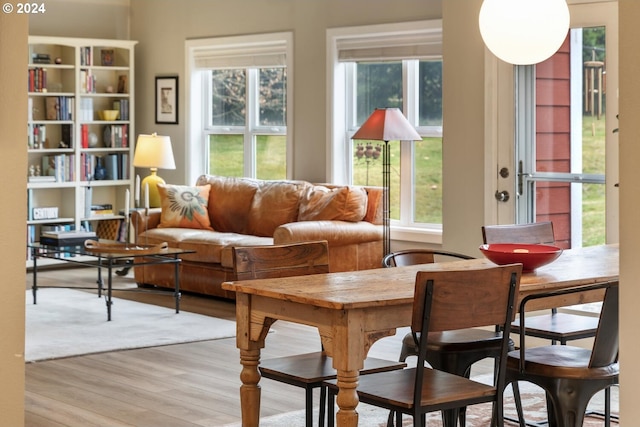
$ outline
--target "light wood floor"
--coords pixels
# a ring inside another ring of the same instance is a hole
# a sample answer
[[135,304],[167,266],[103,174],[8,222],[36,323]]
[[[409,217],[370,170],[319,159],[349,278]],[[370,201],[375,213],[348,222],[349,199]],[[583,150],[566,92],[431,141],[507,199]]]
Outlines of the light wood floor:
[[[107,353],[26,364],[25,422],[27,427],[92,426],[188,427],[193,426],[219,426],[240,420],[239,387],[241,383],[239,357],[234,338]],[[317,331],[312,328],[285,322],[276,322],[262,353],[263,358],[307,352],[320,347]],[[304,408],[304,394],[301,389],[264,379],[262,383],[261,415],[265,416]],[[230,302],[186,294],[182,298],[181,310],[234,320],[235,306]],[[95,269],[62,269],[37,273],[39,285],[85,286],[95,283]],[[400,348],[400,341],[408,329],[401,329],[395,337],[389,337],[376,342],[369,355],[397,360]],[[172,307],[173,299],[168,296],[119,291],[114,293],[115,297],[125,298]],[[125,288],[135,287],[131,272],[127,277],[115,277],[114,286]],[[29,272],[26,282],[27,289],[31,288],[32,278]]]
[[[126,426],[149,427],[173,427],[218,426],[240,421],[239,386],[240,362],[234,338],[224,339],[143,349],[113,352],[26,364],[25,423],[27,427],[91,426],[108,427]],[[321,346],[317,331],[310,327],[279,321],[272,328],[275,332],[269,334],[262,357],[266,358],[313,351]],[[304,408],[304,394],[301,389],[265,379],[262,384],[261,417]],[[96,269],[78,268],[38,271],[38,285],[92,286],[96,280]],[[181,305],[182,310],[231,320],[235,320],[235,306],[232,302],[184,293]],[[374,344],[369,355],[397,361],[403,335],[408,332],[408,328],[401,328],[394,337],[385,338]],[[173,308],[172,296],[134,292],[115,291],[114,296]],[[114,276],[114,288],[137,288],[131,274],[124,277]],[[492,361],[486,360],[473,367],[473,374],[484,374],[492,369]],[[32,286],[32,276],[29,272],[26,282],[27,290]],[[590,346],[592,342],[585,340],[584,345]],[[535,339],[527,341],[536,346]]]

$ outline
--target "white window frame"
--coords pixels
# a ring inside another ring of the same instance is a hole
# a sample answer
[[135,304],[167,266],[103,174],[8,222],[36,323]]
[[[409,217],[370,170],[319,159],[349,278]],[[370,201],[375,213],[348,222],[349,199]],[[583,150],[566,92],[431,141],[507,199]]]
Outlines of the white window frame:
[[[327,162],[327,175],[331,183],[351,184],[352,171],[351,154],[351,137],[356,129],[350,129],[351,120],[347,118],[348,111],[354,110],[346,106],[355,104],[355,99],[347,99],[346,90],[354,73],[347,73],[345,69],[348,65],[340,61],[341,49],[351,49],[357,60],[375,59],[377,55],[385,55],[388,59],[390,50],[398,52],[397,60],[412,58],[417,54],[423,58],[427,55],[442,57],[442,20],[422,21],[331,29],[327,30],[327,135],[328,139]],[[412,167],[401,167],[401,182],[412,182],[410,186],[402,185],[400,197],[401,209],[401,217],[399,221],[391,221],[391,239],[396,240],[442,244],[442,224],[421,224],[412,222],[413,205],[412,158],[411,142],[402,142],[401,166],[409,163]],[[416,128],[422,136],[443,136],[441,128],[433,134],[433,129],[426,133],[424,129]],[[409,73],[414,73],[413,68],[403,64],[403,80],[407,82]],[[405,107],[411,103],[417,103],[416,97],[406,96],[404,102],[403,111],[411,111]],[[411,123],[417,123],[417,118],[410,114],[408,118]],[[415,91],[404,89],[409,95]]]
[[[186,109],[185,160],[185,182],[192,183],[201,175],[207,171],[208,163],[208,139],[211,132],[210,121],[207,115],[210,111],[210,99],[203,99],[204,94],[210,93],[210,84],[207,69],[202,64],[207,62],[207,58],[218,67],[227,60],[230,68],[260,67],[263,58],[270,62],[274,60],[281,61],[287,71],[286,118],[286,176],[290,179],[293,169],[293,81],[294,77],[293,62],[293,32],[288,32],[189,40],[185,42]],[[253,150],[245,151],[245,172],[247,168],[247,162],[252,162],[250,157]],[[248,78],[247,83],[247,91],[251,83]]]

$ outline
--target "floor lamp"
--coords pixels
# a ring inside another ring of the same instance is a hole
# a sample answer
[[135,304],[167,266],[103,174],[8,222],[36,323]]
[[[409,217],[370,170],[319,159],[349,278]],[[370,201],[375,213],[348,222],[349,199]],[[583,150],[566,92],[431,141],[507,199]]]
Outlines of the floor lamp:
[[377,108],[369,117],[365,122],[352,137],[352,139],[361,140],[373,140],[384,141],[382,160],[383,158],[383,257],[390,252],[390,162],[389,141],[393,140],[404,141],[411,141],[422,140],[422,138],[402,113],[399,108]]

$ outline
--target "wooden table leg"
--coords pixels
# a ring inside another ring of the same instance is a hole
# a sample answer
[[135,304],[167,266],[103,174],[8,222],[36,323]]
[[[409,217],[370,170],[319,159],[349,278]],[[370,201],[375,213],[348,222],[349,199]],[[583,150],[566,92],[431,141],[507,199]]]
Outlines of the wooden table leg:
[[258,368],[260,357],[260,349],[244,350],[240,349],[240,360],[243,367],[240,376],[242,383],[240,390],[240,394],[242,417],[242,427],[258,427],[260,415],[260,407],[261,389],[259,384],[260,376]]
[[358,427],[358,415],[356,408],[359,402],[358,396],[356,390],[359,378],[359,372],[357,371],[337,371],[337,383],[339,390],[336,401],[339,407],[336,417],[336,425],[339,427]]
[[[242,366],[240,377],[242,384],[240,388],[240,397],[242,421],[242,427],[258,427],[260,415],[260,401],[261,391],[259,383],[261,376],[258,369],[260,358],[260,351],[264,344],[264,336],[260,336],[257,341],[252,340],[250,335],[251,325],[251,296],[239,292],[236,296],[237,346],[240,351],[240,362]],[[267,325],[264,335],[269,330]]]

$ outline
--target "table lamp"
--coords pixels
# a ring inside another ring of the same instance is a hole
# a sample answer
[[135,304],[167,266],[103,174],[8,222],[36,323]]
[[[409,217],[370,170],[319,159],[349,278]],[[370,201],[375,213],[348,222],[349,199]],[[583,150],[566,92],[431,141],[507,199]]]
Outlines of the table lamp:
[[160,207],[161,203],[157,185],[166,183],[163,179],[157,175],[157,169],[176,169],[172,149],[170,137],[166,136],[160,136],[155,133],[148,135],[142,134],[137,137],[136,146],[133,163],[134,167],[146,168],[150,168],[150,175],[144,178],[141,184],[142,189],[146,192],[143,195],[145,202],[145,208],[150,207]]
[[409,141],[422,140],[422,138],[398,108],[379,108],[374,111],[360,128],[352,137],[352,139],[363,140],[375,140],[384,141],[383,154],[383,257],[390,252],[390,165],[389,140]]

